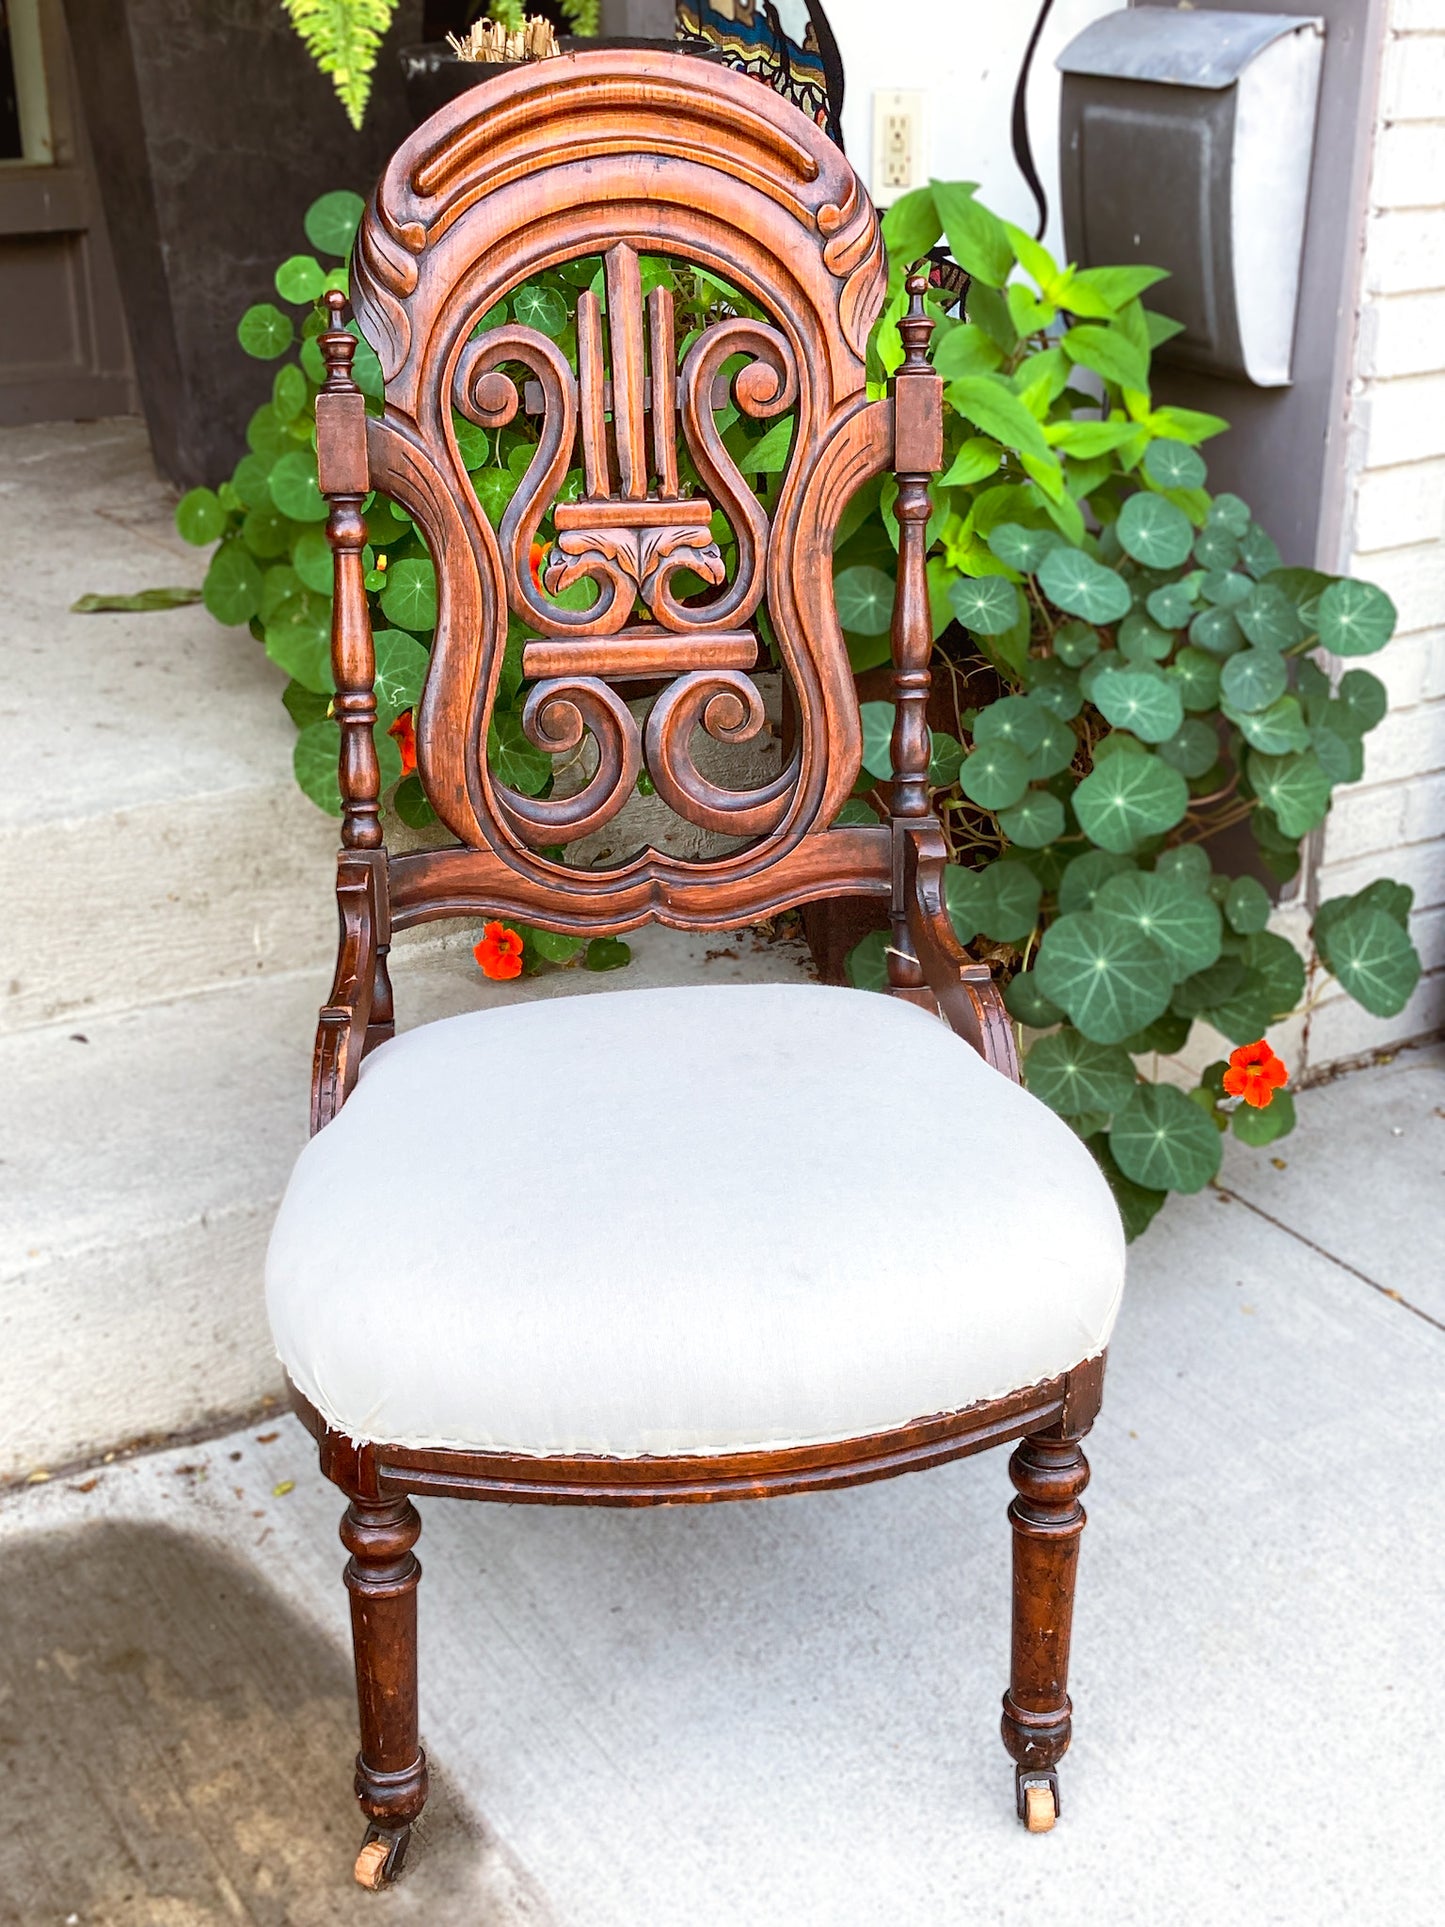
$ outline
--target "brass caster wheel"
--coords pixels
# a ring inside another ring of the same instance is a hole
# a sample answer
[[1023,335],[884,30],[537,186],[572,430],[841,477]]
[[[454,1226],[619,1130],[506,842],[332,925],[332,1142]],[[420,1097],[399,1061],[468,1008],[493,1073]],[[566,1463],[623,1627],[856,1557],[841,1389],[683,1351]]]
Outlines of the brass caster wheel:
[[368,1831],[354,1865],[353,1873],[357,1884],[369,1891],[379,1891],[393,1882],[401,1872],[411,1828],[404,1828],[396,1832],[385,1832],[372,1826]]
[[1016,1772],[1016,1798],[1019,1818],[1030,1833],[1042,1833],[1052,1830],[1059,1815],[1060,1807],[1057,1775],[1051,1771],[1027,1771],[1020,1767]]

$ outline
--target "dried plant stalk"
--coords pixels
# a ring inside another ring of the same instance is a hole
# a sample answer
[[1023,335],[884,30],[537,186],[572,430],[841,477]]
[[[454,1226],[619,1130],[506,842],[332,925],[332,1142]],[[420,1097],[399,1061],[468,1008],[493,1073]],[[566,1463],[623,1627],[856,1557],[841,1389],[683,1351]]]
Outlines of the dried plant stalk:
[[553,25],[544,16],[527,17],[520,29],[510,29],[488,18],[473,24],[465,35],[447,34],[448,42],[458,59],[471,62],[514,62],[558,56],[560,50]]

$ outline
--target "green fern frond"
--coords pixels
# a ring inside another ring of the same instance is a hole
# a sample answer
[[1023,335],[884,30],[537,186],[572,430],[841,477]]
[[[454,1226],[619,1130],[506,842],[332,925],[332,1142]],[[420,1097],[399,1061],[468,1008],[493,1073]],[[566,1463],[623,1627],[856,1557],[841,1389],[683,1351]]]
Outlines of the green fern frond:
[[361,130],[380,43],[391,23],[398,0],[280,0],[290,20],[321,72],[330,76],[354,129]]
[[600,26],[600,0],[561,0],[561,12],[575,34],[582,36],[596,36]]

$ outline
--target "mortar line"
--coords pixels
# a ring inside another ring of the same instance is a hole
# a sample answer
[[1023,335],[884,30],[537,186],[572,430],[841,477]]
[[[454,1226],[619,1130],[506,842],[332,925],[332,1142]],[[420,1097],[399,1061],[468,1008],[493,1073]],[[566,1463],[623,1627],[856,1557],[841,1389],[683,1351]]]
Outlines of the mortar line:
[[1416,1305],[1392,1288],[1384,1286],[1354,1265],[1343,1259],[1295,1228],[1224,1185],[1216,1183],[1213,1188],[1232,1201],[1240,1204],[1339,1268],[1362,1281],[1391,1302],[1400,1306],[1436,1329],[1445,1332],[1445,1322]]

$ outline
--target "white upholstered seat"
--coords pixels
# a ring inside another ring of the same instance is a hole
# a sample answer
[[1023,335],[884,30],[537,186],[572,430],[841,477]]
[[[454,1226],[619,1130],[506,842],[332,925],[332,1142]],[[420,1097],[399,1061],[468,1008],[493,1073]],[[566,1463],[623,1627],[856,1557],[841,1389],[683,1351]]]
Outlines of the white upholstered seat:
[[815,1442],[874,1432],[1019,1389],[1095,1356],[1107,1342],[1122,1288],[1125,1246],[1112,1197],[1092,1158],[1068,1127],[928,1014],[887,996],[814,986],[759,985],[625,991],[553,999],[451,1018],[399,1036],[369,1056],[344,1110],[301,1153],[280,1211],[266,1264],[269,1312],[278,1352],[293,1381],[333,1427],[359,1440],[530,1453],[696,1454]]

